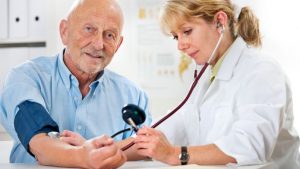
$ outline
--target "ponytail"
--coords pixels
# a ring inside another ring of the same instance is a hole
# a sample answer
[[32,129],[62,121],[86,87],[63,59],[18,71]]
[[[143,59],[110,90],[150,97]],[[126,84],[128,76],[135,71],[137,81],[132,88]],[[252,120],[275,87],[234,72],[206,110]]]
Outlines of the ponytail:
[[262,43],[261,41],[261,37],[259,27],[259,22],[258,18],[257,18],[249,7],[244,7],[242,8],[237,20],[237,25],[236,30],[237,28],[237,34],[242,37],[247,44],[256,47],[261,47]]
[[213,21],[215,14],[219,11],[225,12],[228,18],[229,30],[233,39],[238,36],[242,37],[245,42],[250,46],[259,47],[262,45],[260,32],[259,29],[259,21],[252,11],[249,7],[243,7],[237,19],[235,16],[234,9],[235,7],[230,0],[168,0],[162,11],[161,18],[160,22],[162,30],[167,34],[172,30],[177,29],[181,21],[188,21],[192,18],[198,18],[200,17],[209,22]]

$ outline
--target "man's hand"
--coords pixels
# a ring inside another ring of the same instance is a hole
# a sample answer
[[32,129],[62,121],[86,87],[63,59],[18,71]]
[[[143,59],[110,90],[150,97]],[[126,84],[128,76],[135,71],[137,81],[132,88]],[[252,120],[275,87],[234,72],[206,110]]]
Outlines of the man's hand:
[[79,134],[68,130],[64,130],[61,134],[60,136],[60,140],[68,144],[76,146],[82,146],[83,150],[87,153],[85,157],[86,157],[86,162],[87,168],[116,168],[123,164],[126,160],[126,156],[125,155],[116,145],[113,141],[112,139],[107,136],[102,136],[88,140],[86,140]]
[[82,147],[83,149],[86,153],[87,154],[82,157],[86,157],[87,166],[84,167],[88,168],[107,169],[113,168],[117,168],[120,166],[127,160],[125,155],[117,146],[110,137],[106,136],[99,136],[101,137],[94,138],[90,140],[85,141]]
[[[71,142],[78,145],[75,146],[70,144],[62,141],[58,139],[51,138],[44,133],[41,133],[36,135],[31,139],[29,144],[30,150],[35,156],[39,164],[43,165],[65,167],[85,168],[100,169],[109,169],[116,168],[120,166],[127,160],[125,155],[117,146],[110,137],[106,136],[102,136],[85,141],[81,140],[78,142]],[[77,134],[71,136],[78,136]]]

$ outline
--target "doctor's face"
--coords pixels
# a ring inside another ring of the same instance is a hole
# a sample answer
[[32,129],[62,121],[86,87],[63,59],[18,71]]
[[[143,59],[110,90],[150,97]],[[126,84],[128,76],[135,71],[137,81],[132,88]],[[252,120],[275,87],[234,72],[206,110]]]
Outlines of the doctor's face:
[[90,1],[83,1],[83,3],[78,5],[70,15],[67,20],[63,20],[60,25],[62,38],[63,42],[66,47],[65,56],[65,62],[71,71],[72,73],[77,72],[89,74],[96,74],[103,70],[110,62],[113,56],[119,47],[122,41],[121,32],[123,21],[121,12],[114,5],[109,3],[111,1],[95,0]]
[[217,43],[219,35],[217,31],[216,25],[211,23],[207,23],[204,19],[198,18],[188,22],[184,22],[181,24],[177,24],[179,25],[177,29],[170,32],[173,36],[178,42],[178,49],[186,54],[192,58],[198,64],[204,64],[208,61],[211,54],[214,48]]

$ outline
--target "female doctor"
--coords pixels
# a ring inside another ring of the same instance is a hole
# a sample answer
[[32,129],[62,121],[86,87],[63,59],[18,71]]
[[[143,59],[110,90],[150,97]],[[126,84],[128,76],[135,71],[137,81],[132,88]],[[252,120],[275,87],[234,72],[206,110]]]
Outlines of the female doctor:
[[278,65],[270,59],[263,56],[257,48],[261,46],[259,26],[258,20],[247,6],[242,8],[237,18],[234,14],[234,7],[230,0],[167,0],[161,18],[161,25],[164,31],[174,37],[178,42],[178,49],[188,55],[199,65],[205,64],[212,57],[208,67],[190,98],[180,111],[159,126],[158,130],[147,127],[140,129],[134,141],[139,155],[152,158],[159,161],[173,165],[195,164],[206,165],[214,165],[232,163],[240,165],[247,165],[260,164],[272,161],[275,167],[292,169],[300,168],[298,157],[299,138],[293,127],[292,100],[291,93],[287,78]]

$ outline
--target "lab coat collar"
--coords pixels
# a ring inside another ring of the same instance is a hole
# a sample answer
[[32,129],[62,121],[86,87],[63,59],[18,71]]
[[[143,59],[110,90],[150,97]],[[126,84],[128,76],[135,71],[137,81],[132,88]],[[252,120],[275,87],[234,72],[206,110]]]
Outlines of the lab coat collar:
[[217,81],[221,80],[226,81],[230,80],[232,78],[233,72],[236,66],[236,65],[242,54],[244,49],[248,46],[247,45],[242,38],[238,37],[233,43],[224,59],[222,64],[214,80],[210,86],[208,88],[204,95],[200,100],[201,100],[200,104],[203,104],[206,100],[212,91],[216,91],[215,87],[217,87],[216,85]]
[[216,77],[215,80],[217,79],[222,80],[228,80],[232,77],[234,69],[239,59],[243,52],[243,51],[247,46],[246,42],[240,37],[237,37],[237,38],[233,43],[224,59],[222,64]]

